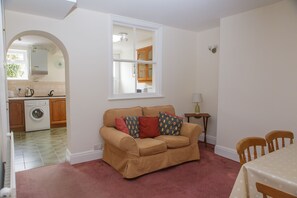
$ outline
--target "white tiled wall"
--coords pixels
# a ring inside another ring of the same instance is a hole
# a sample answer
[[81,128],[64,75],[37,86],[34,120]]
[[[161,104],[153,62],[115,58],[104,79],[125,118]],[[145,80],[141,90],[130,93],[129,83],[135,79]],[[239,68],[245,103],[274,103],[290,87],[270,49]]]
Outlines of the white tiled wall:
[[[24,96],[25,94],[25,89],[28,87],[32,89],[34,89],[34,96],[47,96],[48,94],[51,90],[54,90],[54,95],[65,95],[65,83],[63,82],[54,82],[38,81],[40,82],[29,81],[17,80],[19,81],[13,80],[9,80],[8,83],[8,90],[13,92],[13,94],[15,97],[20,96]],[[21,88],[21,91],[19,95],[18,94],[18,88]]]

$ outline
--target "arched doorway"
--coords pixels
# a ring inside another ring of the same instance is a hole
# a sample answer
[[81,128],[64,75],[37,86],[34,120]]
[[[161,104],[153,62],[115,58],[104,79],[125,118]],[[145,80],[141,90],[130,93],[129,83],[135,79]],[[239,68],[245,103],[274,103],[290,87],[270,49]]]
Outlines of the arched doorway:
[[[22,47],[16,45],[15,43],[26,43],[23,41],[35,41],[35,43],[29,42],[27,44],[26,50],[29,51],[28,57],[31,67],[33,67],[33,52],[46,51],[48,59],[47,62],[52,67],[51,71],[55,70],[56,74],[50,76],[50,66],[48,69],[48,75],[39,74],[33,75],[33,68],[30,68],[29,74],[27,80],[21,80],[13,87],[8,82],[8,89],[12,89],[12,96],[15,101],[22,101],[24,110],[25,130],[19,132],[15,138],[16,148],[16,170],[23,170],[57,163],[64,162],[66,158],[66,151],[68,139],[66,135],[66,129],[60,121],[52,122],[52,115],[60,117],[61,112],[61,108],[65,107],[65,121],[68,109],[67,105],[68,75],[69,60],[67,51],[64,45],[58,38],[51,34],[43,31],[32,30],[20,33],[13,37],[9,43],[7,53],[11,52],[11,47],[14,47],[15,51],[20,50]],[[50,129],[44,128],[36,128],[35,124],[41,125],[41,119],[34,117],[35,110],[27,108],[26,104],[33,103],[37,102],[38,109],[41,114],[37,112],[38,115],[42,115],[45,119],[46,111],[50,121]],[[57,86],[57,81],[53,80],[53,77],[57,77],[57,71],[64,69],[64,90]],[[48,109],[40,107],[41,102],[45,101],[48,101]],[[31,116],[33,121],[29,124],[27,121],[27,117],[29,121],[29,113]],[[27,97],[27,91],[30,90],[29,96],[33,95],[33,97]],[[44,97],[51,94],[55,97]],[[33,128],[26,128],[30,125],[33,125]],[[34,94],[30,91],[35,89]],[[7,93],[11,95],[11,90]],[[17,90],[21,88],[21,92]],[[20,161],[22,157],[24,161]]]

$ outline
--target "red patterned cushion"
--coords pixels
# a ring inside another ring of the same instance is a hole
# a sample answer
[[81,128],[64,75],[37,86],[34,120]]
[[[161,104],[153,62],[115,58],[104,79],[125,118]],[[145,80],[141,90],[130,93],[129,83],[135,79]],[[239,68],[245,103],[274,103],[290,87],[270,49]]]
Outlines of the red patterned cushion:
[[125,132],[123,133],[129,134],[129,131],[125,122],[124,118],[115,118],[115,128],[120,131]]
[[156,137],[160,135],[159,128],[159,118],[157,117],[139,117],[139,122],[140,138],[149,138]]

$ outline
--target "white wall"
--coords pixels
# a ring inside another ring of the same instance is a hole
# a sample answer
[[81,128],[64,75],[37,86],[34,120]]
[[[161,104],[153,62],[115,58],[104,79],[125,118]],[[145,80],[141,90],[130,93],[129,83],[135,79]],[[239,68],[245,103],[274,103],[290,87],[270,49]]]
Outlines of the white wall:
[[41,30],[51,33],[63,42],[69,54],[69,70],[68,74],[69,80],[69,87],[67,87],[68,107],[67,121],[69,133],[68,140],[68,148],[72,156],[85,160],[89,160],[88,155],[98,155],[93,149],[96,144],[102,143],[101,139],[98,132],[102,124],[103,113],[107,109],[115,107],[128,107],[137,105],[144,106],[168,104],[174,104],[177,114],[181,115],[185,112],[192,110],[191,95],[194,90],[194,86],[193,80],[196,76],[194,72],[196,65],[196,33],[164,26],[163,33],[163,71],[162,75],[163,81],[163,92],[165,97],[152,99],[122,100],[117,100],[111,101],[107,100],[108,96],[108,68],[112,61],[107,57],[111,57],[110,44],[109,37],[111,21],[109,15],[82,9],[77,9],[64,20],[57,20],[36,16],[7,11],[6,13],[7,29],[7,41],[11,40],[18,33],[29,30]]
[[220,47],[219,90],[218,121],[217,140],[216,153],[232,158],[237,159],[235,148],[237,141],[244,137],[251,136],[263,136],[268,132],[275,129],[281,129],[292,130],[297,137],[297,107],[296,103],[297,99],[297,94],[296,90],[297,80],[297,1],[291,0],[286,0],[269,6],[260,8],[233,16],[227,17],[221,20],[220,35],[221,42]]
[[[208,122],[207,138],[207,142],[215,144],[217,128],[217,119],[218,97],[218,80],[219,60],[220,48],[219,44],[220,40],[220,31],[219,27],[214,28],[197,33],[197,69],[195,78],[196,82],[195,92],[202,93],[202,100],[203,100],[200,104],[200,108],[201,112],[205,112],[210,113],[211,117]],[[212,53],[208,48],[215,45],[218,46],[216,53]],[[191,121],[203,124],[202,119],[196,120],[196,122],[194,118],[191,118]],[[193,104],[192,112],[194,110],[195,103]]]
[[196,56],[196,42],[197,38],[195,33],[189,31],[168,27],[163,27],[163,71],[162,73],[163,87],[162,87],[165,98],[170,104],[174,104],[177,114],[182,115],[186,112],[192,111],[192,94],[194,90],[195,84],[192,80],[196,77],[195,72],[197,63]]
[[[63,55],[59,51],[54,53],[50,52],[48,54],[48,75],[42,75],[37,78],[38,81],[57,82],[65,82],[65,65]],[[34,76],[30,76],[32,80],[33,78],[34,80]],[[58,64],[61,63],[61,65]]]

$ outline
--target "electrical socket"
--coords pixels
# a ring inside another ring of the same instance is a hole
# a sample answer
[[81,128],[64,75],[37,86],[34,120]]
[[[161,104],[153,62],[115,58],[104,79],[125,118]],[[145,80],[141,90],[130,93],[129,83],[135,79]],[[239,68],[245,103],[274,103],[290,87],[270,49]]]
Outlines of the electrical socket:
[[102,150],[102,144],[96,144],[98,145],[94,145],[94,150]]

